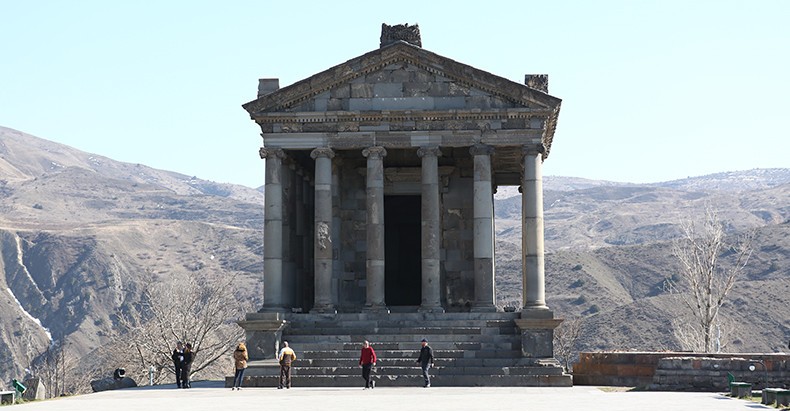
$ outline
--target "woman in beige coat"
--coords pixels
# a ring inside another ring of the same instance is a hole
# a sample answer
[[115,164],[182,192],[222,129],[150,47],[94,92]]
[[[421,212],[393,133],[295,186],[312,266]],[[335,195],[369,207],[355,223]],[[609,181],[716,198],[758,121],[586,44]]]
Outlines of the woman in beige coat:
[[235,372],[234,381],[233,385],[232,390],[240,390],[242,384],[244,371],[247,367],[248,354],[245,343],[240,342],[237,347],[233,354],[234,361],[235,365]]

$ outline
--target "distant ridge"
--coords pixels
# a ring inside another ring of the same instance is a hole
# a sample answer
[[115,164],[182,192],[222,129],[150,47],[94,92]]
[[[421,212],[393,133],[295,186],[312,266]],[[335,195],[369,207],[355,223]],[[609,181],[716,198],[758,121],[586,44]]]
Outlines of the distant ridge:
[[13,129],[0,126],[0,181],[7,183],[14,183],[59,173],[70,168],[77,168],[92,171],[104,177],[141,184],[150,184],[180,195],[207,195],[231,198],[243,201],[263,202],[263,194],[258,190],[240,185],[213,182],[175,172],[156,169],[140,164],[120,162],[103,156],[84,152],[66,145],[47,140]]
[[657,183],[646,185],[658,187],[703,190],[724,190],[733,191],[756,190],[777,187],[786,184],[790,184],[790,168],[768,168],[764,169],[759,168],[755,169],[740,171],[729,171]]

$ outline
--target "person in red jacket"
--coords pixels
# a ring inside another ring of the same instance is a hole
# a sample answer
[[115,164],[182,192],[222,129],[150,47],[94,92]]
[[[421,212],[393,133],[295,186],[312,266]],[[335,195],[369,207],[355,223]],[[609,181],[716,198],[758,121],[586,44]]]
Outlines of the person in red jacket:
[[374,350],[370,345],[369,341],[365,340],[363,343],[359,364],[362,368],[362,376],[365,381],[365,389],[371,388],[375,388],[375,381],[371,377],[371,371],[372,367],[376,365],[377,358]]

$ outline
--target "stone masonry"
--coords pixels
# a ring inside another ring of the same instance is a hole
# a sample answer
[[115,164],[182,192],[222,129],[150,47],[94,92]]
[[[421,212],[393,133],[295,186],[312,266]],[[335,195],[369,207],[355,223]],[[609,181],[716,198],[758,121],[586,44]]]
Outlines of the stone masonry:
[[270,359],[284,333],[304,319],[296,313],[311,313],[316,315],[422,313],[424,321],[442,321],[441,314],[490,313],[496,317],[493,193],[499,185],[521,185],[523,200],[523,311],[515,318],[506,317],[519,332],[519,358],[556,366],[550,339],[559,321],[545,304],[543,252],[542,164],[550,152],[561,101],[548,94],[548,78],[544,75],[526,75],[526,84],[519,84],[422,49],[418,26],[383,26],[381,47],[281,89],[277,79],[260,79],[257,99],[242,105],[262,130],[261,158],[266,159],[264,246],[264,306],[242,323],[252,344],[251,354]]

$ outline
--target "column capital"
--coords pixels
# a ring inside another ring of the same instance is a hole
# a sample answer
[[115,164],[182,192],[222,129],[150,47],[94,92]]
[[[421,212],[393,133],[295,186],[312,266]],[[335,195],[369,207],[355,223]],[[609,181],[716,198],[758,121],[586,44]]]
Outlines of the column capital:
[[437,146],[423,146],[425,147],[420,147],[417,151],[417,155],[421,158],[425,156],[434,156],[438,157],[442,155],[440,148]]
[[387,153],[386,149],[382,146],[374,146],[363,149],[362,153],[364,157],[381,158],[386,157]]
[[283,149],[277,148],[271,148],[261,147],[259,150],[259,154],[261,159],[277,158],[281,159],[285,158],[285,154]]
[[326,157],[332,159],[335,155],[334,151],[330,148],[326,147],[320,147],[313,150],[312,150],[310,154],[311,158],[316,159],[320,157]]
[[483,144],[476,144],[471,146],[469,150],[470,154],[474,156],[483,155],[490,155],[494,153],[494,147],[489,145]]
[[541,154],[545,154],[547,150],[545,145],[542,143],[531,145],[526,145],[522,146],[522,156],[534,155]]

